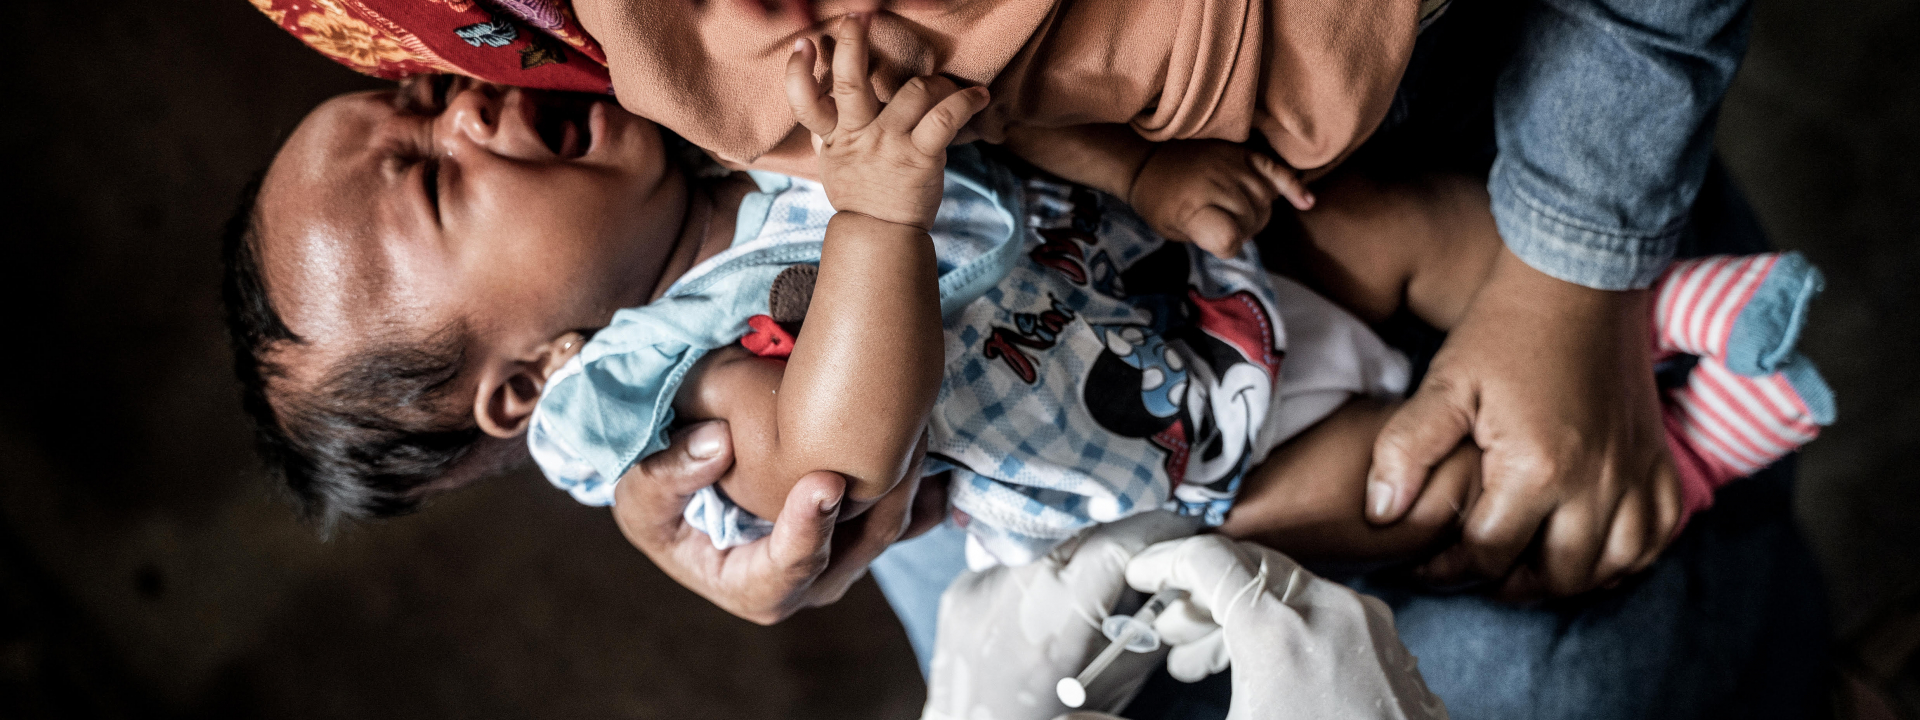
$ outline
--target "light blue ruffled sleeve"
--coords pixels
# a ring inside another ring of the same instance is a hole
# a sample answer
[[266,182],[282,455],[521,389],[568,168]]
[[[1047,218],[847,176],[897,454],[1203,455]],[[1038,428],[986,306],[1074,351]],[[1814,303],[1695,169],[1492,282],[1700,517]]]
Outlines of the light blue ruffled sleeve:
[[768,312],[767,289],[776,275],[790,265],[818,258],[818,243],[783,245],[736,259],[727,272],[705,273],[703,282],[645,306],[618,311],[610,325],[599,332],[567,366],[550,378],[536,409],[528,446],[551,481],[585,504],[611,504],[611,485],[637,460],[667,447],[667,432],[673,421],[672,401],[687,373],[709,351],[736,341],[747,332],[747,318]]
[[[798,263],[817,263],[827,220],[833,212],[818,184],[755,172],[761,190],[743,201],[733,248],[701,265],[673,285],[662,298],[645,306],[623,310],[548,382],[529,429],[529,450],[550,481],[586,505],[611,505],[614,483],[635,462],[666,447],[673,420],[672,402],[687,374],[708,351],[733,343],[748,332],[747,319],[768,312],[767,290],[781,270]],[[968,147],[951,150],[945,193],[933,232],[939,263],[943,315],[973,301],[1002,278],[1018,258],[1024,226],[1018,180]],[[749,541],[771,527],[708,488],[688,510],[688,520],[728,545]],[[739,532],[718,532],[724,526]]]

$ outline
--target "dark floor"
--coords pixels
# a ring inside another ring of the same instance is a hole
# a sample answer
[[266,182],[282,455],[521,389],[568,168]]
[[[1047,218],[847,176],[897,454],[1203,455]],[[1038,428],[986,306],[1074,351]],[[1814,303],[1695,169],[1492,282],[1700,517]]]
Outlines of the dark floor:
[[[241,0],[14,4],[7,13],[16,79],[0,128],[16,189],[3,202],[15,225],[0,291],[12,313],[11,390],[0,394],[0,717],[400,718],[405,717],[911,717],[922,693],[903,637],[870,583],[843,602],[768,630],[733,619],[670,582],[623,542],[604,512],[577,506],[532,475],[498,480],[413,517],[318,542],[254,475],[229,375],[217,308],[216,231],[241,185],[306,110],[332,93],[371,84],[297,45]],[[1912,0],[1758,0],[1752,55],[1724,109],[1720,148],[1779,244],[1809,253],[1833,281],[1805,345],[1841,394],[1843,420],[1805,454],[1798,510],[1824,565],[1843,646],[1838,664],[1920,719],[1920,546],[1920,248],[1920,4]]]
[[1796,512],[1824,568],[1845,670],[1887,688],[1907,719],[1920,714],[1920,549],[1920,372],[1920,189],[1920,12],[1915,0],[1757,0],[1751,52],[1723,108],[1718,145],[1776,244],[1805,252],[1830,278],[1803,344],[1839,394],[1842,419],[1804,453]]

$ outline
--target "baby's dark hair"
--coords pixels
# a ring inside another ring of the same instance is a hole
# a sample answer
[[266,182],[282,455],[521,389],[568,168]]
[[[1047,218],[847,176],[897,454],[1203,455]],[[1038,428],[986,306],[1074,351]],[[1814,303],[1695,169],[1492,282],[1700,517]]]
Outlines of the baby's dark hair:
[[223,298],[236,374],[240,382],[243,408],[254,424],[257,448],[269,473],[285,486],[302,516],[329,528],[339,520],[393,517],[419,509],[421,488],[446,475],[469,455],[483,435],[455,390],[468,338],[467,325],[458,322],[419,337],[403,332],[369,342],[326,370],[315,387],[297,387],[273,356],[278,351],[306,343],[285,324],[268,295],[260,262],[261,219],[257,205],[262,180],[257,177],[246,186],[223,235]]

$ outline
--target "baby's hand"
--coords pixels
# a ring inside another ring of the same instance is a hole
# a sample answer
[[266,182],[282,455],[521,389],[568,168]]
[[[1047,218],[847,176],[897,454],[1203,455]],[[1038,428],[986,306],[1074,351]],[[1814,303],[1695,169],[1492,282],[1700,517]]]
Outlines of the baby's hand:
[[1172,240],[1194,243],[1218,257],[1227,258],[1238,254],[1243,245],[1269,222],[1274,201],[1283,194],[1297,210],[1312,208],[1315,198],[1291,169],[1266,155],[1234,143],[1216,140],[1184,140],[1159,143],[1133,182],[1127,201],[1155,231]]
[[830,92],[823,92],[813,74],[816,48],[806,37],[797,41],[787,69],[786,91],[796,119],[814,134],[823,185],[835,210],[853,212],[890,222],[930,229],[942,196],[946,150],[958,131],[987,103],[987,90],[978,87],[962,89],[946,78],[934,76],[910,79],[883,108],[869,82],[867,31],[869,16],[859,14],[846,16],[835,31],[835,48],[830,59],[832,81]]

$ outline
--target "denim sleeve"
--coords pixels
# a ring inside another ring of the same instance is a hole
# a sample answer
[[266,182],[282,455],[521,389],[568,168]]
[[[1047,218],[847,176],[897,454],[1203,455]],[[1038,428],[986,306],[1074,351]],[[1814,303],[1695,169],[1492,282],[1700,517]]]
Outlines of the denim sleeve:
[[1489,182],[1493,213],[1508,248],[1532,267],[1564,280],[1602,290],[1646,288],[1671,258],[1705,174],[1712,148],[1712,127],[1720,101],[1745,53],[1750,0],[1532,0],[1527,6],[1518,49],[1499,77],[1495,97],[1497,155]]

